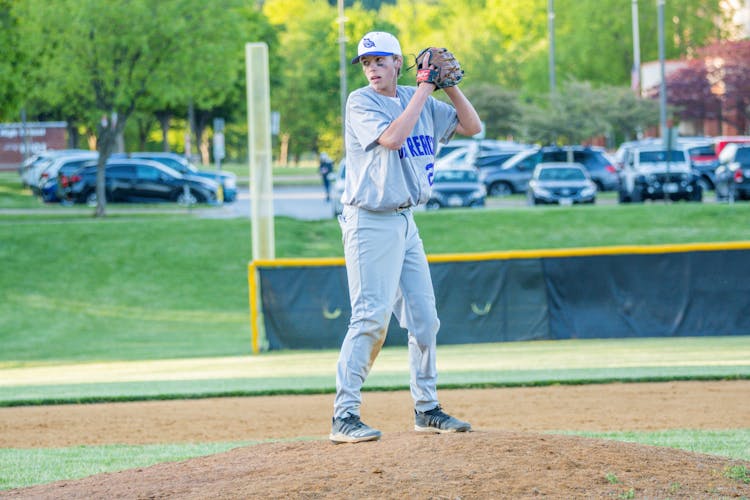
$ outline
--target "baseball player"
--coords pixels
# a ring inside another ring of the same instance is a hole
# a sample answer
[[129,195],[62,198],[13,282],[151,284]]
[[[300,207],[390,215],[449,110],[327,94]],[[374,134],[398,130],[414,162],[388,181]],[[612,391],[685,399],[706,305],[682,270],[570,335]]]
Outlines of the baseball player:
[[[437,142],[447,143],[455,133],[470,136],[481,131],[480,120],[473,106],[456,85],[464,75],[458,63],[446,49],[425,49],[418,58],[417,87],[396,85],[404,62],[400,45],[394,36],[385,32],[369,32],[361,39],[353,64],[361,63],[369,85],[354,91],[348,97],[346,109],[345,140],[347,168],[339,222],[342,230],[352,314],[337,364],[336,392],[330,440],[335,443],[379,440],[381,433],[360,420],[361,388],[384,342],[391,314],[395,314],[401,326],[407,329],[411,392],[415,407],[415,430],[422,432],[467,432],[471,425],[445,414],[437,398],[436,337],[440,323],[437,315],[433,287],[424,249],[411,209],[427,201],[430,195]],[[453,106],[435,99],[430,94],[441,87],[451,100]]]

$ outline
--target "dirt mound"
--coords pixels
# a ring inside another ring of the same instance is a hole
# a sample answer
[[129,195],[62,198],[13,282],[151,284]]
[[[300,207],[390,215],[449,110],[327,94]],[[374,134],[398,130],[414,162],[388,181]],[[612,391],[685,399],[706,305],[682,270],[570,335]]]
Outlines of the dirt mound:
[[235,441],[308,437],[305,441],[266,443],[185,461],[0,492],[2,498],[476,498],[687,498],[750,497],[750,485],[730,477],[733,465],[750,469],[750,463],[665,448],[540,433],[557,430],[604,430],[721,429],[748,428],[750,381],[737,381],[618,384],[501,389],[440,391],[441,400],[452,414],[471,422],[476,432],[456,435],[423,435],[408,431],[414,424],[408,391],[365,393],[363,420],[384,432],[382,441],[352,445],[333,445],[327,440],[333,395],[238,398],[36,407],[0,408],[0,448],[56,447],[81,445]]
[[712,456],[639,445],[556,435],[492,431],[478,431],[467,434],[441,435],[421,435],[405,432],[386,435],[381,441],[351,445],[334,445],[324,440],[263,444],[182,462],[95,476],[76,481],[64,481],[9,493],[11,497],[32,498],[268,498],[516,498],[544,496],[555,498],[587,497],[596,498],[737,497],[750,494],[750,486],[726,476],[734,461]]

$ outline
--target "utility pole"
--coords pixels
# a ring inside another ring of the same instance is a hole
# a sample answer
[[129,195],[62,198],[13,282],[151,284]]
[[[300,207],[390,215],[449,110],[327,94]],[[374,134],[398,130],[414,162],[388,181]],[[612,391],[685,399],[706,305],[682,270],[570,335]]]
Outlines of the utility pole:
[[667,90],[665,72],[665,51],[664,28],[664,10],[665,0],[657,0],[658,28],[658,47],[660,67],[660,134],[663,139],[668,132],[667,127]]
[[555,23],[554,0],[548,0],[548,23],[549,45],[549,76],[550,94],[553,95],[556,93],[555,62]]
[[[344,15],[344,0],[338,0],[338,11],[339,37],[338,39],[340,51],[340,98],[342,134],[342,143],[345,139],[345,117],[347,94],[346,45],[345,26],[346,19]],[[342,144],[342,150],[345,150],[345,144]]]
[[633,58],[634,56],[631,78],[631,87],[639,98],[641,95],[641,69],[640,48],[639,25],[639,19],[638,0],[632,0],[632,24],[633,46]]

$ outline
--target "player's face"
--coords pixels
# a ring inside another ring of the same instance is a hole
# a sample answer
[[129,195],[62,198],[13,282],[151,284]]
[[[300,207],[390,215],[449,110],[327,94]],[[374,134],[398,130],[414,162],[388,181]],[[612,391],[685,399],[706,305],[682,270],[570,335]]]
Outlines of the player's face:
[[361,58],[361,63],[365,74],[371,87],[377,92],[385,95],[392,96],[396,96],[396,89],[398,73],[401,65],[401,59],[396,56],[366,56]]

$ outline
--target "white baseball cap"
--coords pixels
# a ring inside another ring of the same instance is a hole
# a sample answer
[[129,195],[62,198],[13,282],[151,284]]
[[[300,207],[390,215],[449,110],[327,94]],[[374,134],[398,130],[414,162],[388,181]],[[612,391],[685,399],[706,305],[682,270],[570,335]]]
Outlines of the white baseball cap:
[[400,44],[396,37],[389,33],[380,31],[376,31],[365,34],[358,44],[358,55],[350,63],[355,64],[360,63],[360,58],[364,56],[369,56],[402,55]]

